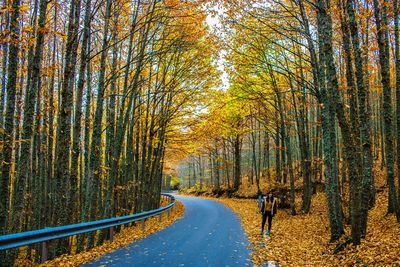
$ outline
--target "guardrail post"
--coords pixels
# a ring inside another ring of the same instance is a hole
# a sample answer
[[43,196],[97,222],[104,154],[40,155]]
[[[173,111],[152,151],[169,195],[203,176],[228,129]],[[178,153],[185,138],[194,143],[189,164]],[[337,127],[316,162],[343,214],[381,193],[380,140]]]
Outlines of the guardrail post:
[[109,230],[109,238],[110,242],[113,242],[114,234],[114,227],[110,227]]
[[145,229],[145,219],[143,219],[142,222],[141,227],[143,232]]
[[45,241],[41,243],[41,263],[45,263],[43,262],[47,261],[47,253],[48,255],[47,246],[47,242]]
[[159,218],[159,222],[162,222],[162,213],[160,213]]

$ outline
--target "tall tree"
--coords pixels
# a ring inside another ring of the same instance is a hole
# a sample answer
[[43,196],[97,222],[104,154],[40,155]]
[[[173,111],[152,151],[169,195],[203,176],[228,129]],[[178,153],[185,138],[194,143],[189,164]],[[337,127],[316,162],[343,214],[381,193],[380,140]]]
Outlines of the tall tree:
[[[61,92],[60,104],[58,120],[59,127],[57,132],[56,149],[55,158],[56,156],[55,183],[59,193],[54,199],[55,203],[54,222],[55,225],[64,225],[70,222],[71,214],[73,217],[74,206],[77,204],[70,199],[72,192],[75,194],[77,182],[74,178],[70,176],[70,153],[72,145],[71,141],[73,98],[75,74],[75,70],[77,55],[77,50],[79,41],[78,36],[78,30],[80,14],[80,0],[75,0],[70,2],[68,25],[67,40],[65,54],[65,62]],[[68,249],[67,240],[60,240],[57,250],[57,254],[65,253]]]
[[377,29],[377,35],[379,51],[379,59],[381,75],[381,82],[383,86],[383,105],[382,114],[384,126],[385,157],[386,163],[387,182],[389,187],[388,209],[388,213],[393,213],[397,211],[398,203],[394,177],[394,157],[393,144],[394,146],[392,123],[392,101],[390,79],[390,62],[389,39],[388,26],[387,1],[382,1],[382,5],[376,0],[373,1],[375,21]]
[[[398,129],[400,129],[400,55],[399,24],[399,9],[398,0],[393,0],[394,14],[394,28],[395,50],[395,55],[396,77],[396,124]],[[397,142],[396,150],[397,154],[397,165],[398,171],[400,168],[400,131],[397,129],[397,136],[396,134]],[[398,188],[398,200],[397,219],[400,223],[400,185]],[[400,177],[398,174],[398,181],[400,181]]]

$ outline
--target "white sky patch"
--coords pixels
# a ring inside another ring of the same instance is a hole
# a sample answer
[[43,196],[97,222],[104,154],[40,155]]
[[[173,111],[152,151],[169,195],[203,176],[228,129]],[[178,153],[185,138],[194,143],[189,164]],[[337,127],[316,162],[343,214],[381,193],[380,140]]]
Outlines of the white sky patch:
[[[214,35],[218,38],[225,38],[225,32],[221,29],[223,29],[221,21],[221,17],[225,16],[225,10],[218,6],[206,6],[207,17],[206,18],[206,23],[210,30],[210,34]],[[226,91],[229,86],[229,75],[225,69],[226,61],[225,57],[227,53],[226,49],[219,52],[219,57],[216,63],[218,67],[218,69],[221,73],[220,80],[221,78],[221,84],[219,89]]]
[[208,13],[206,18],[206,22],[208,26],[209,26],[211,30],[218,29],[219,29],[221,25],[220,21],[218,17],[210,13]]

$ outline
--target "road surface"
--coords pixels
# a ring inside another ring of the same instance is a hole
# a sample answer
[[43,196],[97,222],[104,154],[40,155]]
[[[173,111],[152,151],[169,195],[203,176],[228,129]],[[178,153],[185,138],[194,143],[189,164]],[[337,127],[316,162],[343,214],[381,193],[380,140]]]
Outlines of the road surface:
[[93,266],[144,266],[148,267],[153,266],[196,266],[203,267],[210,266],[214,267],[237,266],[252,266],[250,259],[250,253],[248,249],[249,243],[241,226],[238,216],[225,206],[215,201],[197,198],[177,196],[178,200],[182,201],[185,206],[185,213],[184,217],[168,227],[144,239],[135,242],[129,245],[104,256],[93,262],[82,265],[86,267]]

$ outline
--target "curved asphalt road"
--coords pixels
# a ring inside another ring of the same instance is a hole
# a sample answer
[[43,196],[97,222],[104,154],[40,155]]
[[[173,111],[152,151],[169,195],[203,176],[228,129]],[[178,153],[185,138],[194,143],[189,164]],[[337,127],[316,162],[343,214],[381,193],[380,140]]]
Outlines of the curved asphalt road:
[[249,244],[241,226],[238,217],[229,209],[223,205],[215,201],[197,198],[177,196],[177,199],[181,200],[185,206],[185,213],[184,217],[165,229],[152,235],[106,255],[95,261],[82,266],[177,266],[196,266],[203,267],[210,266],[214,267],[237,266],[251,266],[250,253],[246,248]]

